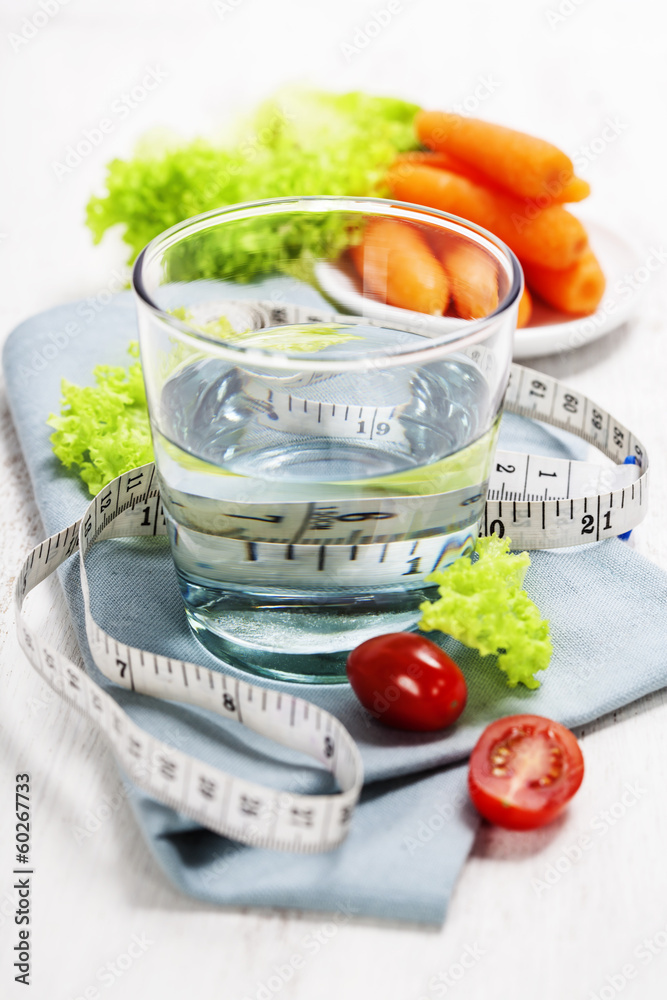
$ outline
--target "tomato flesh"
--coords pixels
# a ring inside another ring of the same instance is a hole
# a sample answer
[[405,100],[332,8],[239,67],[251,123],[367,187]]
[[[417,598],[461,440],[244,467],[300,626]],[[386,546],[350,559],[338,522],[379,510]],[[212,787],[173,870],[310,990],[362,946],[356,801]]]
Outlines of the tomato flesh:
[[442,729],[452,724],[461,714],[466,704],[467,688],[464,677],[456,663],[434,643],[422,636],[411,633],[392,633],[368,639],[349,654],[347,662],[347,675],[353,690],[363,705],[384,725],[408,730],[429,731]]
[[578,742],[572,733],[560,724],[539,716],[519,715],[496,720],[486,728],[474,749],[470,759],[468,781],[471,800],[482,816],[493,823],[509,829],[524,830],[537,828],[552,821],[568,803],[580,786],[584,775],[584,761]]

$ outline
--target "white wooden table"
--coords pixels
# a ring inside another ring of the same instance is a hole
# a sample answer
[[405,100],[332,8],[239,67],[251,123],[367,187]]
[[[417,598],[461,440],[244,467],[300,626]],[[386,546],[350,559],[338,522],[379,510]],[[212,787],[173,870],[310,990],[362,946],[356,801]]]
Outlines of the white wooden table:
[[[483,828],[458,884],[445,926],[438,930],[349,919],[332,933],[320,915],[216,909],[180,896],[167,884],[142,842],[107,749],[86,723],[49,693],[18,650],[10,605],[12,578],[22,554],[43,533],[11,421],[3,403],[0,419],[2,525],[0,771],[0,996],[54,1000],[157,997],[333,999],[499,998],[557,1000],[665,997],[667,990],[667,705],[662,692],[588,728],[583,741],[588,777],[565,820],[532,835]],[[645,257],[666,238],[664,87],[664,14],[655,0],[572,0],[458,3],[424,0],[371,3],[251,0],[70,1],[46,0],[47,23],[37,2],[16,0],[2,7],[2,206],[0,210],[1,333],[36,311],[109,288],[125,255],[115,235],[95,249],[82,222],[84,205],[110,157],[127,154],[146,128],[163,124],[190,135],[219,130],[238,106],[251,105],[283,80],[301,78],[339,89],[363,88],[407,96],[432,107],[454,105],[553,139],[575,156],[596,191],[586,211],[633,236]],[[653,459],[652,510],[630,544],[667,569],[667,535],[662,514],[666,493],[667,291],[663,267],[645,284],[634,323],[581,350],[535,362],[608,407],[645,440]],[[15,772],[31,772],[34,791],[33,983],[30,994],[13,982],[12,803]],[[102,119],[111,117],[113,127],[82,162],[58,179],[52,165]],[[56,585],[50,590],[50,632],[72,654],[75,641]],[[124,99],[152,71],[156,86],[131,108]],[[299,952],[304,964],[283,985],[275,976]],[[72,831],[100,815],[99,827],[79,845]],[[392,15],[379,33],[365,26],[381,7]],[[583,835],[588,849],[575,850]]]

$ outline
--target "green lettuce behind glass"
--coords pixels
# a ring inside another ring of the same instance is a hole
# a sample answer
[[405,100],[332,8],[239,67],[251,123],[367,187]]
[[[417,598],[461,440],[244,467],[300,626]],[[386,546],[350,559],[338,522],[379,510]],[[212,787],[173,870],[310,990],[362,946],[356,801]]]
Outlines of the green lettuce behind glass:
[[[114,159],[108,166],[105,195],[92,197],[87,207],[87,222],[97,243],[110,227],[121,224],[131,263],[146,244],[165,229],[194,215],[227,205],[276,197],[317,195],[382,196],[388,193],[383,186],[384,174],[397,153],[417,146],[412,122],[419,107],[403,100],[360,93],[336,94],[314,91],[286,91],[264,104],[242,128],[236,143],[224,147],[200,138],[168,148],[146,139],[130,160]],[[342,218],[293,218],[276,233],[274,221],[254,220],[228,236],[222,230],[215,238],[195,239],[172,255],[172,280],[213,277],[249,281],[273,269],[306,275],[309,262],[318,257],[335,258],[354,237]],[[307,265],[299,272],[295,268],[296,261]]]

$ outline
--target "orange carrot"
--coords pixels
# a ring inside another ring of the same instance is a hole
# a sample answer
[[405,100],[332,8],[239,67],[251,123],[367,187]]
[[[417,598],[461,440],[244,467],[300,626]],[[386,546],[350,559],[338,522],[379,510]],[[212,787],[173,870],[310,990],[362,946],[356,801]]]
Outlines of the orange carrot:
[[445,151],[411,150],[397,155],[394,165],[405,162],[414,163],[445,169],[465,176],[478,183],[488,185],[490,181],[480,172],[475,170]]
[[452,172],[415,163],[403,162],[389,169],[387,182],[394,196],[402,200],[432,207],[458,215],[488,229],[509,245],[521,259],[555,269],[569,267],[582,255],[587,246],[586,232],[581,222],[559,205],[551,205],[544,209],[528,213],[524,202],[509,195],[480,186]]
[[591,191],[590,184],[585,180],[574,175],[569,182],[564,185],[562,190],[558,195],[554,195],[552,199],[554,203],[559,203],[578,202],[588,197]]
[[426,241],[416,229],[400,221],[380,219],[370,222],[365,228],[361,244],[350,248],[350,254],[357,270],[363,281],[364,289],[391,305],[433,315],[442,315],[447,307],[449,299],[449,290],[447,278],[443,269],[431,251]]
[[[417,150],[400,153],[393,164],[405,162],[421,164],[447,170],[461,175],[478,184],[492,188],[497,186],[492,179],[447,152]],[[526,199],[525,207],[532,211],[546,207],[550,204],[561,204],[581,201],[590,195],[590,186],[588,182],[574,175],[565,183],[553,184],[534,199]]]
[[605,277],[593,252],[590,248],[572,267],[562,270],[554,270],[528,263],[524,265],[525,276],[531,288],[535,292],[550,305],[559,310],[570,314],[588,315],[595,311],[603,296],[605,287]]
[[527,286],[524,285],[523,293],[519,303],[517,323],[517,327],[520,328],[527,326],[532,314],[532,299]]
[[441,255],[441,261],[449,280],[453,302],[459,316],[464,319],[478,319],[488,315],[495,310],[498,304],[498,287],[497,268],[490,256],[479,248],[465,243],[446,246]]
[[564,186],[573,176],[573,165],[568,156],[549,142],[499,125],[450,113],[421,111],[416,118],[416,130],[421,143],[433,149],[447,152],[486,175],[489,179],[519,197],[534,198],[549,191],[552,185]]
[[464,172],[461,162],[457,160],[449,154],[441,151],[439,152],[423,150],[413,150],[407,151],[397,154],[394,164],[398,164],[403,162],[418,163],[442,168],[451,170],[455,172]]
[[[572,202],[578,202],[588,197],[591,191],[589,183],[580,177],[572,176],[565,182],[552,184],[535,198],[523,199],[524,208],[529,218],[534,216],[537,211],[552,205],[564,204]],[[480,182],[490,185],[490,181],[484,179]],[[483,178],[482,174],[478,172],[477,178]],[[474,179],[468,170],[467,175]]]

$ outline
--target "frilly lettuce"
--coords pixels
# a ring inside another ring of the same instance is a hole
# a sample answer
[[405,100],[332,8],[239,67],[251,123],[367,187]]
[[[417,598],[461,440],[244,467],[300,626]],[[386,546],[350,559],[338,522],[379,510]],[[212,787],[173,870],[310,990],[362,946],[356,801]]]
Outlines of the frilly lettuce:
[[[51,437],[54,453],[67,468],[77,467],[80,477],[88,486],[90,492],[93,496],[115,477],[126,471],[152,461],[153,453],[141,363],[137,360],[126,369],[119,366],[97,365],[93,372],[95,386],[81,387],[63,379],[62,388],[61,415],[51,414],[47,423],[56,430]],[[128,349],[131,356],[138,359],[139,345],[134,341]]]
[[519,682],[532,689],[540,686],[533,674],[548,667],[552,651],[548,621],[542,620],[538,609],[522,587],[530,561],[528,553],[513,554],[509,552],[510,539],[493,536],[478,539],[476,548],[477,560],[463,556],[444,570],[433,573],[426,581],[438,584],[439,600],[421,604],[422,618],[418,626],[426,631],[439,630],[468,646],[477,649],[482,656],[497,654],[497,666],[507,674],[507,684],[514,688]]
[[[371,96],[358,92],[343,94],[295,90],[282,92],[262,106],[240,130],[232,144],[224,146],[200,139],[169,145],[146,137],[129,160],[115,159],[108,164],[105,195],[92,197],[87,207],[87,222],[97,243],[111,226],[122,224],[131,262],[151,239],[174,224],[196,214],[230,204],[275,197],[318,195],[380,196],[386,193],[381,185],[386,169],[398,151],[416,147],[413,122],[418,106],[399,99]],[[306,265],[317,256],[335,257],[351,241],[347,224],[340,216],[293,217],[277,231],[273,220],[250,220],[246,231],[236,227],[227,242],[221,229],[218,240],[194,240],[182,248],[185,256],[179,263],[172,253],[172,265],[181,267],[178,277],[225,277],[248,281],[273,269],[290,270],[286,263],[298,261]]]

